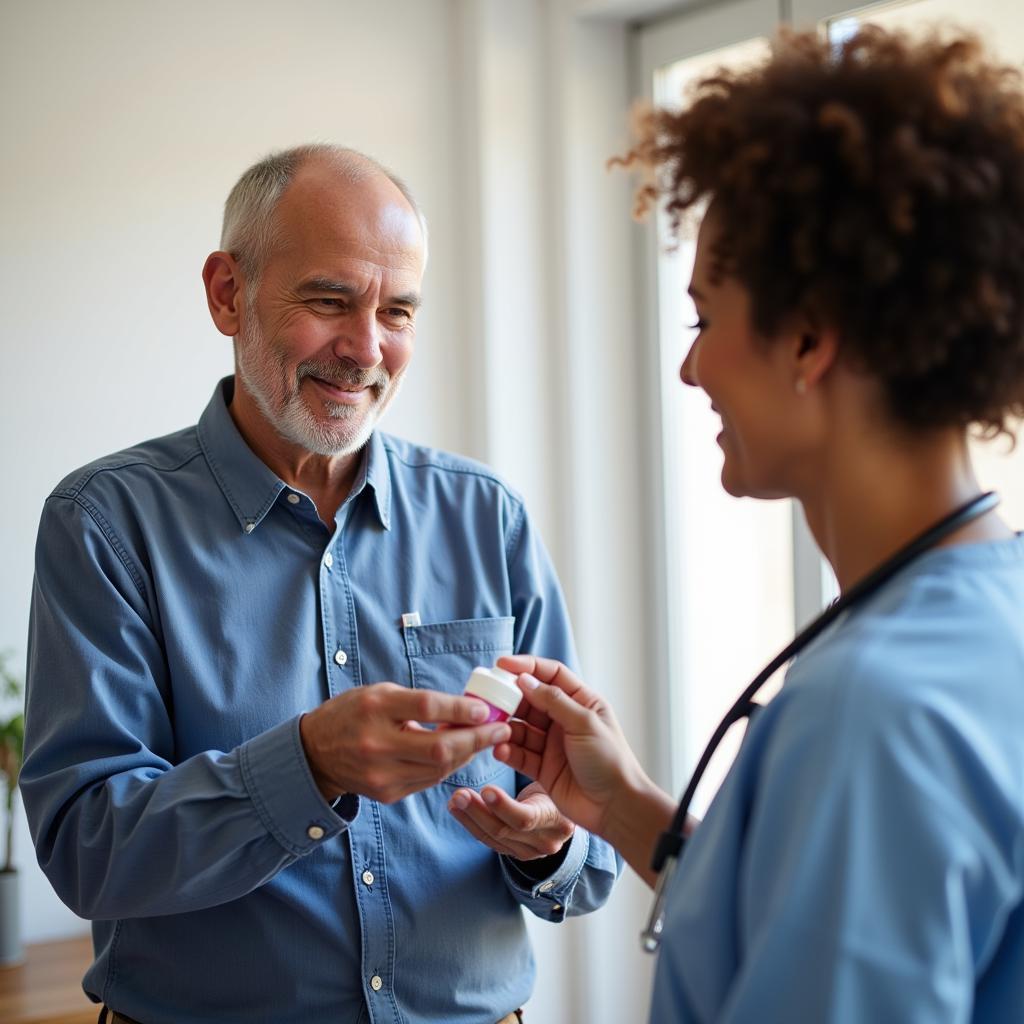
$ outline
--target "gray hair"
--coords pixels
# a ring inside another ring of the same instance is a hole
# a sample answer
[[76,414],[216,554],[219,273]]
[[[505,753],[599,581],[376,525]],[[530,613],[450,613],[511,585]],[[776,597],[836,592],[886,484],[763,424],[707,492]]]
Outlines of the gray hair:
[[280,199],[300,168],[310,160],[321,159],[329,161],[348,182],[356,183],[376,174],[381,174],[395,185],[410,204],[420,223],[426,252],[427,236],[426,220],[407,184],[372,158],[353,149],[324,143],[314,143],[274,152],[245,171],[231,191],[225,204],[220,247],[237,259],[245,275],[250,289],[257,283],[265,263],[277,240],[274,214]]

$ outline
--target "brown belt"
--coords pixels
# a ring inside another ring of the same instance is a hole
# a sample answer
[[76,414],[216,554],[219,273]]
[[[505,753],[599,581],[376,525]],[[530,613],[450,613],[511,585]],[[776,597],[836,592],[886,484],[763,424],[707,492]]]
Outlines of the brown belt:
[[102,1007],[98,1020],[98,1024],[139,1024],[133,1019],[120,1014],[106,1007]]
[[[139,1023],[106,1007],[101,1009],[97,1024],[137,1024]],[[524,1019],[522,1010],[516,1010],[500,1020],[496,1024],[523,1024]]]

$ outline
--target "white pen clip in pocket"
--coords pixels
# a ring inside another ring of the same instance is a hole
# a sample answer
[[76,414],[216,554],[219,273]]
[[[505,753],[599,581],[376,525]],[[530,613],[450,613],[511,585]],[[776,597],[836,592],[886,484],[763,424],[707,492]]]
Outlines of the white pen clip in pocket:
[[409,628],[421,626],[420,614],[416,611],[404,613],[401,618],[403,628]]

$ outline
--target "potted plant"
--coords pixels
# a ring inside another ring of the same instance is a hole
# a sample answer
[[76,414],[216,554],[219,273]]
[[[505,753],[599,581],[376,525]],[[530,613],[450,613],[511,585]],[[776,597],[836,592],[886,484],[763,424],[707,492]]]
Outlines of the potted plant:
[[0,864],[0,967],[20,962],[23,956],[20,923],[20,906],[17,871],[13,865],[13,839],[14,807],[24,748],[24,718],[21,680],[8,669],[9,653],[0,653],[0,698],[4,703],[17,700],[16,712],[8,717],[0,715],[0,777],[3,781],[6,813],[2,857]]

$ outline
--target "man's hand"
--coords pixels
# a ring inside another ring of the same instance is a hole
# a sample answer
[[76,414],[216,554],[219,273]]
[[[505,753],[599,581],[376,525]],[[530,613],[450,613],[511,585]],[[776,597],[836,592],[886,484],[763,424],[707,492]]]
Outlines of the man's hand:
[[[511,731],[507,724],[478,724],[488,711],[480,700],[427,690],[413,690],[388,682],[353,688],[330,699],[300,719],[300,735],[313,776],[322,794],[329,801],[344,793],[356,793],[389,804],[412,793],[431,787],[467,763],[479,751],[509,739]],[[439,723],[464,727],[428,731],[420,723]]]
[[560,813],[539,783],[531,783],[514,799],[498,787],[487,786],[480,793],[470,789],[458,789],[449,802],[449,808],[454,817],[478,840],[497,852],[522,861],[529,861],[557,854],[574,833],[574,824]]

